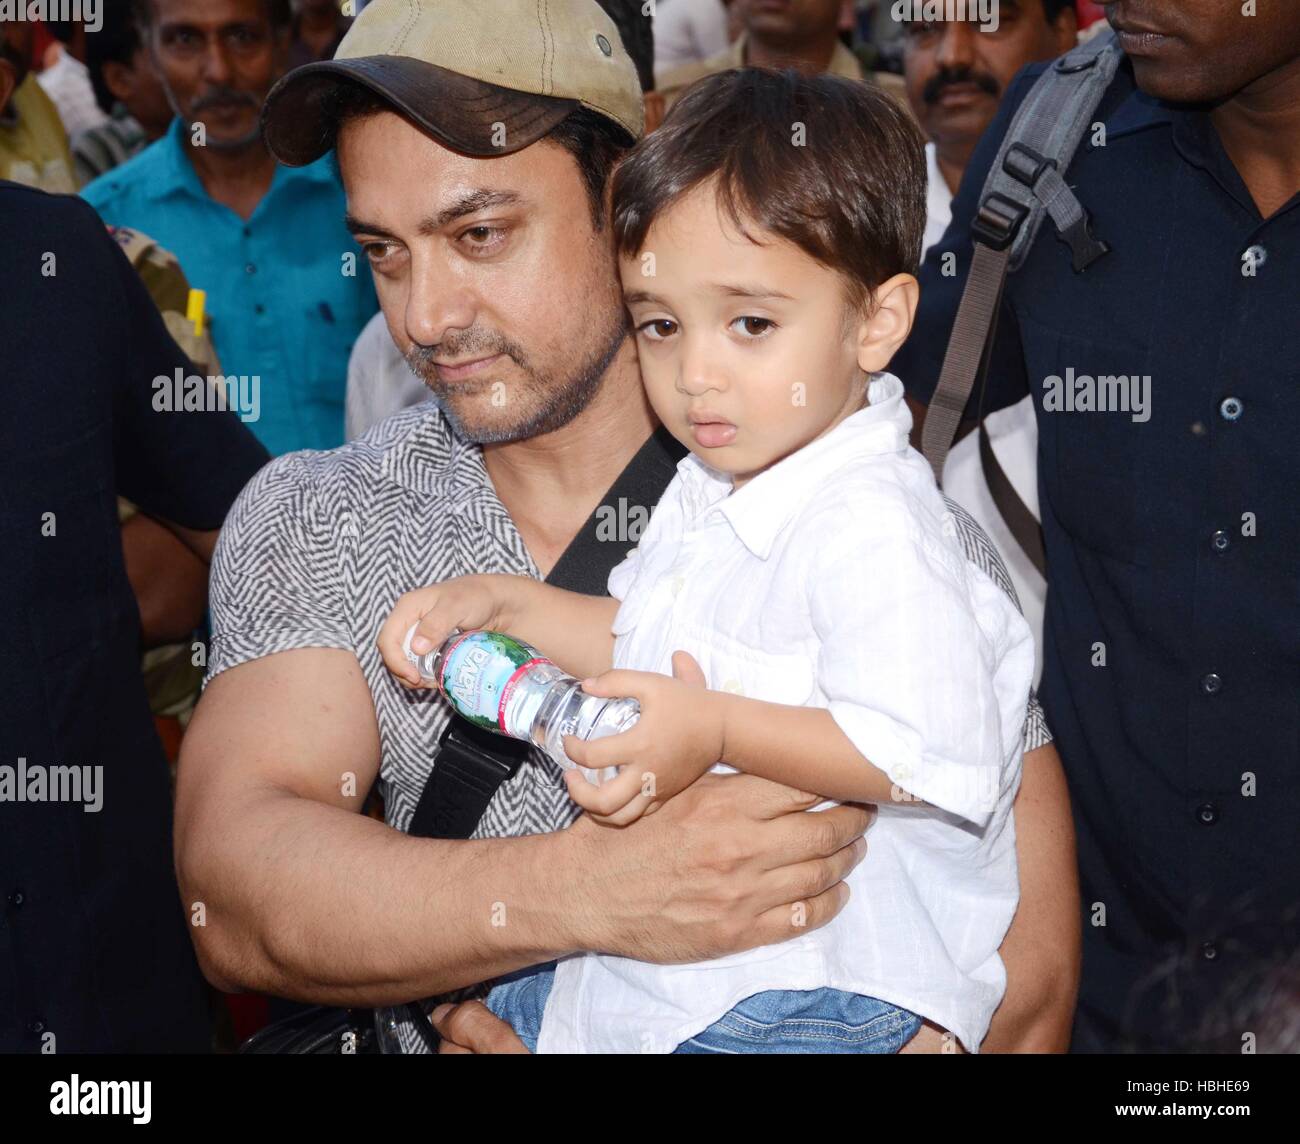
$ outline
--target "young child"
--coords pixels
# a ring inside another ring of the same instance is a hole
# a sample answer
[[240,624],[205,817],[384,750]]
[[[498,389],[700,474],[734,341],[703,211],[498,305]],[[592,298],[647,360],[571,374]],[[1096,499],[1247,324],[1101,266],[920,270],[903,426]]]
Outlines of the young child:
[[[572,594],[520,576],[468,576],[403,596],[379,637],[386,664],[408,684],[422,685],[401,645],[417,621],[416,653],[434,648],[456,627],[502,629],[530,642],[601,696],[636,696],[642,715],[631,731],[595,743],[566,739],[568,754],[585,768],[623,767],[597,787],[570,771],[569,793],[590,814],[622,827],[713,769],[737,769],[833,799],[878,804],[868,858],[849,875],[850,901],[828,925],[809,932],[794,907],[790,940],[701,964],[655,965],[592,952],[503,978],[487,1002],[535,1052],[897,1052],[929,1019],[975,1053],[1006,987],[998,949],[1019,899],[1010,805],[1017,787],[1033,655],[1030,631],[1005,593],[965,559],[928,465],[907,443],[911,421],[900,381],[883,371],[912,326],[926,197],[921,140],[903,111],[868,84],[747,68],[700,81],[614,176],[614,233],[646,391],[658,418],[689,448],[635,550],[609,577],[610,600]],[[674,654],[698,660],[709,690],[671,677]]]

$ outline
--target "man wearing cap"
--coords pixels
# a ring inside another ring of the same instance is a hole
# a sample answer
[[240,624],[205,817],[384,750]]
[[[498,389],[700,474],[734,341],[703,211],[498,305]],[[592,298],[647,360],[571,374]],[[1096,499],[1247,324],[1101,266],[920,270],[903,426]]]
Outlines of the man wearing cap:
[[[643,130],[639,82],[613,25],[593,0],[376,1],[360,14],[334,59],[296,70],[269,97],[264,123],[268,147],[285,163],[309,163],[335,147],[348,196],[349,224],[370,263],[391,334],[439,400],[401,411],[340,450],[280,458],[251,483],[227,523],[214,565],[209,683],[186,739],[178,783],[177,864],[185,902],[204,901],[208,924],[193,931],[201,963],[213,983],[336,1004],[388,1005],[447,993],[568,952],[597,949],[664,963],[716,956],[788,938],[791,903],[806,902],[809,926],[823,925],[843,904],[843,875],[863,857],[870,813],[853,805],[805,815],[818,800],[745,775],[707,777],[627,830],[606,830],[577,815],[556,766],[539,752],[497,791],[470,841],[406,837],[449,711],[436,693],[409,694],[384,670],[373,641],[395,598],[412,587],[475,571],[545,576],[572,557],[603,506],[630,515],[607,490],[632,469],[666,486],[683,451],[655,422],[642,390],[608,239],[605,192],[610,166]],[[1077,937],[1068,807],[1058,764],[1040,720],[1034,719],[1016,820],[1024,887],[1021,911],[1004,947],[1011,986],[987,1047],[1059,1048],[1069,1027]],[[438,1021],[461,1047],[519,1046],[480,1006],[465,1006]],[[387,824],[357,813],[377,780]],[[924,1029],[912,1051],[940,1051],[940,1032]],[[640,532],[618,528],[619,557]]]

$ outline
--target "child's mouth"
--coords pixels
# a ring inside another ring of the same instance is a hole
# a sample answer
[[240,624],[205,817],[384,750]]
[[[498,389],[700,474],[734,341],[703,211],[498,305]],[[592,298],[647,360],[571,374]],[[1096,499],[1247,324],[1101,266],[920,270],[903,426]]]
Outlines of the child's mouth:
[[706,448],[713,448],[730,444],[736,436],[737,428],[734,424],[719,419],[699,420],[691,418],[691,432],[699,445]]

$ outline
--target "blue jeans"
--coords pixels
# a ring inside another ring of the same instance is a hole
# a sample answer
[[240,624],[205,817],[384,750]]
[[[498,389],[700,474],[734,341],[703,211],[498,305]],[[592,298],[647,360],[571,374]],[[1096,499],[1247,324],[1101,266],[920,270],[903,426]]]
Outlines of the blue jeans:
[[[728,1053],[809,1054],[894,1054],[921,1029],[922,1019],[916,1014],[871,997],[828,988],[811,990],[763,991],[744,999],[716,1022],[673,1049],[676,1054]],[[536,1052],[545,1004],[554,980],[555,962],[509,975],[491,990],[486,1003],[495,1014],[510,1024],[530,1051]]]

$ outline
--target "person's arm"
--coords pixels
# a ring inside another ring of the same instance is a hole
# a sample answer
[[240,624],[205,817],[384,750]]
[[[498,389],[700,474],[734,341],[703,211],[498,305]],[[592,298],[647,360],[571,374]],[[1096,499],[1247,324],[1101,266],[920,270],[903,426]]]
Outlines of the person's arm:
[[611,627],[620,603],[615,599],[591,596],[561,589],[522,575],[482,574],[458,577],[405,594],[397,602],[378,635],[377,646],[389,670],[412,686],[428,686],[405,656],[405,636],[415,627],[410,649],[420,656],[441,645],[454,630],[488,629],[502,631],[531,644],[560,667],[581,679],[610,669],[614,640]]
[[1074,830],[1066,781],[1058,752],[1051,743],[1025,753],[1021,786],[1013,808],[1021,892],[1017,912],[999,951],[1007,974],[1007,991],[981,1047],[981,1052],[1064,1052],[1068,1049],[1081,969],[1081,918]]
[[121,535],[126,571],[140,614],[142,647],[149,649],[183,640],[202,623],[207,600],[208,567],[165,526],[141,514],[135,514],[122,525]]
[[[354,655],[340,649],[308,648],[270,655],[226,670],[209,684],[184,740],[178,777],[175,835],[177,873],[187,913],[204,921],[190,927],[202,968],[213,984],[332,1004],[390,1004],[444,992],[574,951],[589,950],[663,963],[696,961],[789,938],[790,903],[806,900],[813,928],[827,922],[847,900],[842,880],[866,850],[858,841],[871,815],[851,806],[807,816],[816,798],[747,776],[708,776],[657,814],[626,830],[607,831],[584,817],[563,832],[519,838],[455,841],[412,838],[357,813],[379,767],[379,742],[370,693]],[[503,907],[509,924],[496,924]]]

